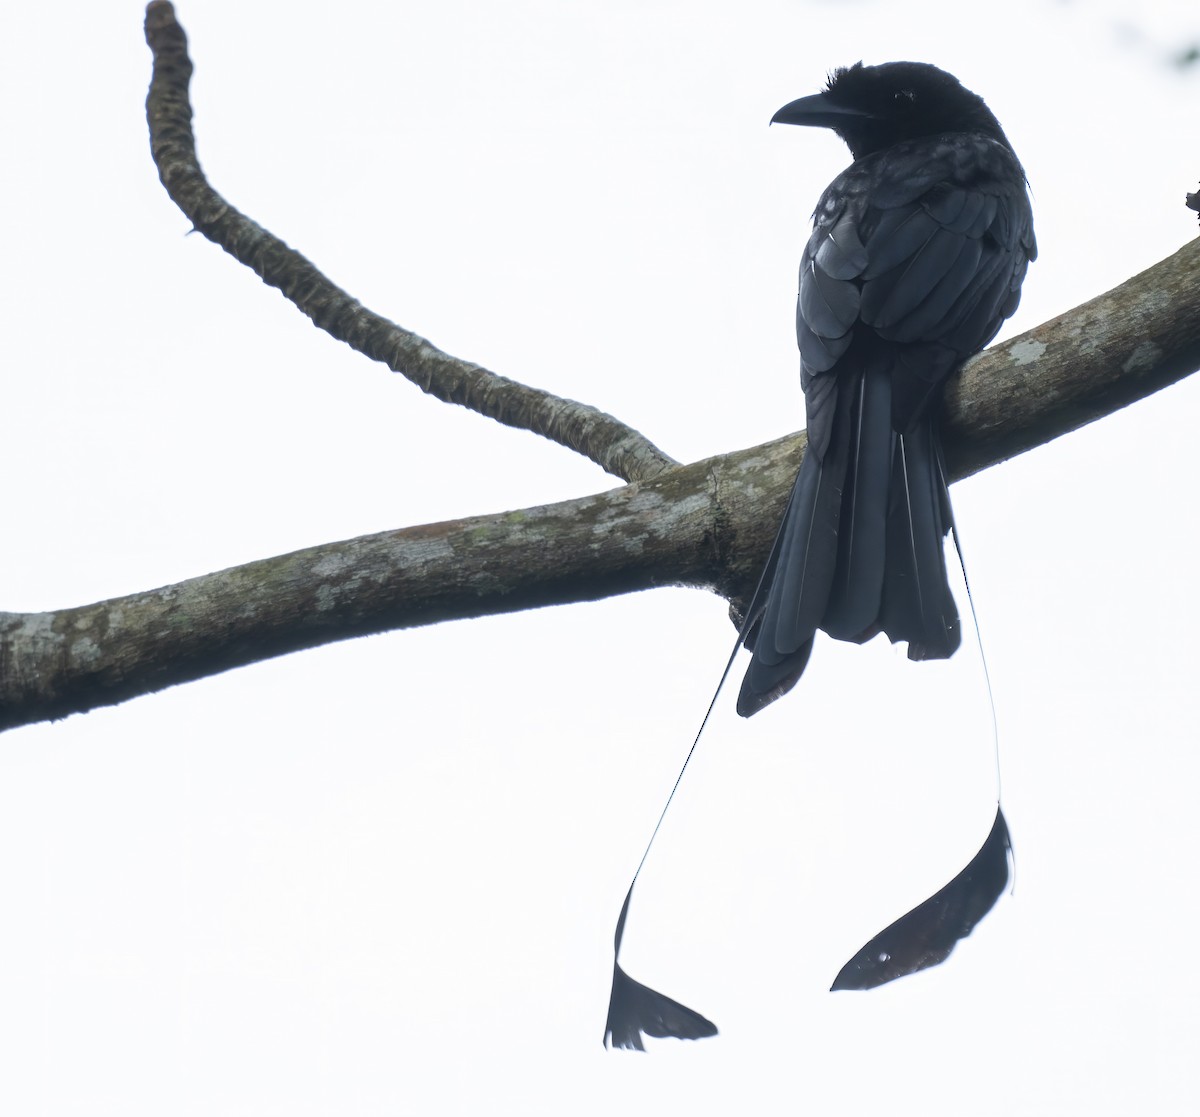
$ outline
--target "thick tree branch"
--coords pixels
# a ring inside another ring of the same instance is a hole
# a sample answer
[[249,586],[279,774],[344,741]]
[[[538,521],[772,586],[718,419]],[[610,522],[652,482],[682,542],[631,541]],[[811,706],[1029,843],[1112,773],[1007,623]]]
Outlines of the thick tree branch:
[[[49,613],[0,615],[0,729],[83,711],[280,654],[373,632],[605,597],[670,584],[706,588],[735,599],[752,584],[766,555],[805,442],[802,435],[670,470],[654,480],[546,507],[400,530],[316,547],[107,602]],[[947,451],[952,475],[958,479],[1056,437],[1172,383],[1200,366],[1200,248],[1199,240],[1106,294],[981,355],[966,368],[946,400]]]
[[152,154],[165,189],[196,229],[281,292],[319,327],[363,354],[406,377],[424,391],[445,402],[455,403],[510,426],[527,429],[579,452],[622,480],[640,480],[655,476],[677,463],[634,429],[598,409],[532,388],[445,353],[428,341],[367,309],[322,274],[310,261],[235,209],[210,187],[197,161],[188,88],[192,73],[185,35],[168,0],[155,0],[146,8],[145,35],[153,55],[153,71],[147,104]]

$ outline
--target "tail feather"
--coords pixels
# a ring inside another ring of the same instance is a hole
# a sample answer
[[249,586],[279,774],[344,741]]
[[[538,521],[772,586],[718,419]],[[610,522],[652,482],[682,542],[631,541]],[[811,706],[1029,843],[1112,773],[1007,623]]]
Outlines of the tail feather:
[[834,487],[827,466],[815,454],[805,453],[775,545],[774,569],[769,571],[747,615],[751,617],[750,645],[754,654],[739,693],[737,712],[746,718],[791,689],[805,667],[833,578],[836,549],[824,540],[831,530],[835,541],[840,506],[840,486]]
[[886,370],[868,370],[860,380],[853,406],[852,435],[844,494],[833,590],[820,627],[835,639],[862,642],[878,632],[876,624],[880,608],[886,556],[885,533],[892,459],[891,380]]
[[893,643],[907,641],[910,660],[949,658],[961,643],[961,629],[955,601],[949,589],[943,544],[951,523],[948,494],[940,465],[940,448],[932,418],[925,418],[910,432],[897,437],[895,446],[887,526],[887,565],[878,624]]
[[832,469],[814,456],[805,458],[795,485],[795,497],[786,520],[779,561],[756,644],[760,657],[769,662],[788,657],[815,632],[823,616],[836,568],[836,546],[842,492]]
[[787,693],[796,685],[806,666],[812,649],[813,641],[812,636],[793,653],[776,665],[768,665],[755,655],[744,677],[738,696],[736,708],[739,715],[748,718]]
[[764,577],[746,615],[750,618],[746,646],[753,654],[738,696],[737,712],[748,718],[792,688],[806,667],[818,628],[837,639],[863,642],[883,630],[893,643],[907,641],[909,659],[949,658],[961,642],[958,612],[948,584],[943,542],[953,522],[933,414],[922,418],[911,431],[898,435],[892,425],[891,370],[868,369],[839,383],[833,427],[823,455],[809,447],[802,462]]
[[[738,712],[746,718],[791,689],[806,665],[816,631],[825,616],[837,568],[839,526],[851,443],[852,407],[837,406],[834,429],[822,455],[810,445],[802,461],[772,554],[772,561],[749,610],[753,656],[739,693]],[[858,381],[846,387],[851,398],[858,392]]]

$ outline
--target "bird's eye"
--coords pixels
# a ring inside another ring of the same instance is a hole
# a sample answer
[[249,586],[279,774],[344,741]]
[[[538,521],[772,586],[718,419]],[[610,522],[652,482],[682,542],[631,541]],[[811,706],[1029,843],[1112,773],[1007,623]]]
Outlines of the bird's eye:
[[916,98],[915,92],[910,89],[903,89],[894,93],[894,100],[899,102],[904,101],[911,103],[915,102]]

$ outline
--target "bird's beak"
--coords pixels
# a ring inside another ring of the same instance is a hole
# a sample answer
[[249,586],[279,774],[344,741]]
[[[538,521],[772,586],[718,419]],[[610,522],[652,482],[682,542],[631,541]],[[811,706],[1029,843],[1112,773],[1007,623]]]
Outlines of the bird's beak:
[[821,93],[801,98],[791,102],[777,111],[771,119],[772,124],[777,123],[834,128],[852,119],[869,117],[871,114],[865,111],[832,103],[825,94]]

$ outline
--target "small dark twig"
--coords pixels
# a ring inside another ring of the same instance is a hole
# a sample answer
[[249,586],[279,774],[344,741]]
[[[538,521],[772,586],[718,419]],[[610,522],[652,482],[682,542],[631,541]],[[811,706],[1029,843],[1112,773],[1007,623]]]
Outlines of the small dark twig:
[[231,206],[208,183],[197,161],[188,89],[192,72],[185,34],[168,0],[155,0],[146,8],[145,35],[153,55],[153,73],[147,102],[152,154],[165,189],[198,231],[255,272],[267,284],[278,289],[319,327],[364,355],[382,362],[439,400],[460,405],[509,426],[530,430],[584,455],[610,473],[627,481],[650,479],[677,463],[637,431],[598,409],[517,382],[444,353],[427,340],[370,311],[327,278],[311,262]]

